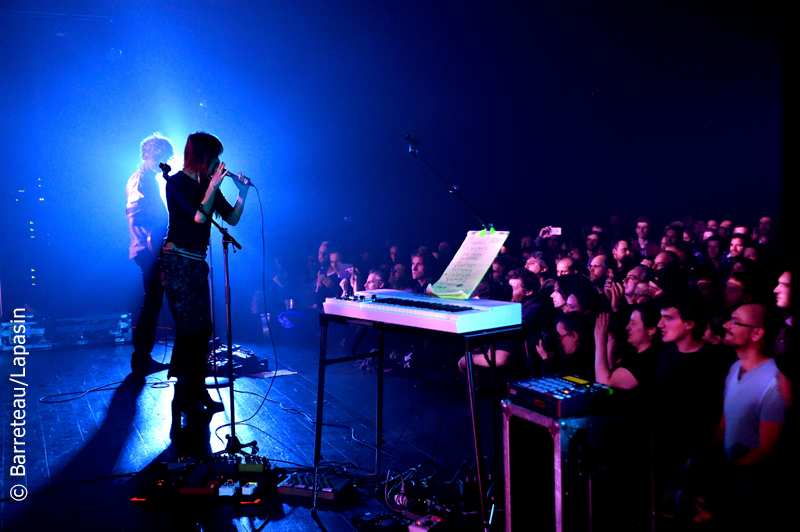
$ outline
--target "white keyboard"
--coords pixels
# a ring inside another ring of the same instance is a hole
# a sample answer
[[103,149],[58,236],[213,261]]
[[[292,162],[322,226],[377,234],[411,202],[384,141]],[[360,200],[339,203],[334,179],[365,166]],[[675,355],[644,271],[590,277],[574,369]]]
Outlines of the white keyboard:
[[521,305],[517,303],[477,299],[457,300],[445,299],[395,290],[381,289],[359,292],[349,298],[328,298],[323,304],[325,313],[351,318],[453,333],[466,333],[521,325]]

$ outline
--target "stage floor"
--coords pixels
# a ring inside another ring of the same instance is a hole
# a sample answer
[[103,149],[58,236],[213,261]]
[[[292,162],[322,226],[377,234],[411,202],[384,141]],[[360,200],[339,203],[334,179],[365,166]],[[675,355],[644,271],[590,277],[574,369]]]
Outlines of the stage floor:
[[[320,506],[318,522],[311,518],[308,499],[294,499],[274,493],[273,500],[247,508],[231,503],[200,501],[133,502],[147,470],[156,464],[223,450],[230,420],[229,390],[220,389],[226,411],[213,416],[209,425],[172,434],[170,406],[175,383],[167,381],[166,369],[137,380],[128,374],[132,345],[32,349],[27,358],[24,381],[24,444],[14,446],[12,415],[15,384],[6,376],[2,396],[7,414],[2,432],[3,450],[2,498],[8,498],[12,485],[26,485],[29,494],[24,501],[3,500],[1,530],[162,530],[306,530],[351,531],[351,516],[387,511],[382,490],[355,489],[335,503]],[[420,376],[397,370],[385,375],[384,440],[381,481],[390,469],[393,476],[430,460],[418,476],[435,475],[430,482],[456,491],[456,483],[446,483],[472,467],[474,460],[467,389],[464,378],[442,365],[427,369],[423,387],[416,388]],[[277,368],[295,373],[274,377],[255,374],[235,379],[236,419],[248,421],[237,425],[236,434],[242,443],[257,440],[260,454],[278,468],[310,468],[313,460],[319,348],[317,328],[277,344]],[[326,467],[352,475],[360,486],[369,486],[374,465],[376,374],[346,362],[327,368],[324,421],[335,426],[324,427],[322,452]],[[491,453],[492,422],[488,396],[481,399],[485,453]],[[275,370],[275,356],[268,341],[244,345]],[[350,331],[333,326],[328,357],[348,355],[350,350],[338,347],[339,339]],[[13,457],[25,452],[25,480],[9,475]],[[168,363],[171,351],[169,342],[156,345],[153,358]],[[16,373],[9,351],[2,354],[9,375]],[[501,513],[496,528],[503,529]],[[440,494],[444,499],[456,492]]]

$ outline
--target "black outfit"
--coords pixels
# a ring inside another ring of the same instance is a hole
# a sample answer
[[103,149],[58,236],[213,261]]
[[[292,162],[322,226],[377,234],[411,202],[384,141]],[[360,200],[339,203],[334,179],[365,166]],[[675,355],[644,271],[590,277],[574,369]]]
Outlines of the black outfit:
[[541,331],[552,328],[554,311],[551,300],[546,301],[537,296],[522,304],[522,322],[528,333],[526,340],[507,341],[497,344],[495,349],[509,352],[510,356],[507,364],[498,368],[499,377],[501,382],[511,382],[539,374],[541,360],[536,350],[536,346],[541,338]]
[[543,299],[549,299],[555,288],[556,280],[555,278],[548,278],[541,283],[539,293],[538,291],[538,296]]
[[131,361],[133,371],[143,370],[151,360],[151,355],[155,342],[158,318],[163,303],[164,291],[160,281],[158,259],[148,251],[144,251],[135,257],[135,262],[141,269],[144,288],[144,299],[133,335],[134,352]]
[[619,368],[627,369],[637,381],[637,395],[645,398],[649,396],[655,374],[657,367],[657,362],[661,347],[654,344],[641,353],[634,352],[624,356],[614,369]]
[[412,278],[410,289],[410,293],[425,294],[427,290],[427,287],[433,284],[429,276],[428,279],[424,284],[420,284],[418,280]]
[[676,485],[681,477],[686,461],[708,446],[721,418],[725,378],[733,360],[722,350],[710,344],[706,344],[696,352],[681,353],[675,344],[665,344],[658,358],[651,390],[651,421],[653,444],[653,465],[657,493]]
[[130,177],[127,187],[128,203],[126,210],[131,238],[130,256],[141,269],[144,292],[143,302],[133,335],[134,352],[131,359],[131,366],[134,371],[143,371],[151,361],[151,353],[154,346],[158,318],[162,305],[164,292],[160,282],[158,267],[158,261],[167,227],[167,213],[162,202],[154,176],[141,168]]
[[[323,312],[323,304],[327,298],[330,298],[342,295],[342,289],[339,283],[340,281],[337,271],[327,274],[328,279],[333,283],[330,289],[321,283],[317,282],[316,298],[315,299],[319,312]],[[327,267],[323,267],[325,272],[327,272]]]
[[194,217],[203,198],[208,184],[201,187],[197,181],[181,171],[170,178],[166,191],[169,216],[169,226],[167,242],[174,244],[175,249],[164,249],[160,262],[161,283],[166,293],[176,326],[176,332],[169,374],[177,377],[179,385],[186,385],[198,394],[196,387],[203,387],[208,344],[212,333],[208,276],[209,269],[205,260],[211,228],[210,215],[216,211],[226,221],[232,213],[233,209],[218,189],[216,193],[212,211],[203,224],[194,222]]

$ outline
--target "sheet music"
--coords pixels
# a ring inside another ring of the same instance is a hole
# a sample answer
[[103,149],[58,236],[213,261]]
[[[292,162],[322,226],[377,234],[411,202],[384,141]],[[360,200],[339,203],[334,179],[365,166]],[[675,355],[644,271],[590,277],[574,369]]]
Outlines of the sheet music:
[[491,266],[500,249],[508,237],[509,231],[497,231],[493,232],[481,231],[469,231],[466,238],[445,271],[441,278],[430,289],[431,293],[441,298],[465,299],[469,298]]

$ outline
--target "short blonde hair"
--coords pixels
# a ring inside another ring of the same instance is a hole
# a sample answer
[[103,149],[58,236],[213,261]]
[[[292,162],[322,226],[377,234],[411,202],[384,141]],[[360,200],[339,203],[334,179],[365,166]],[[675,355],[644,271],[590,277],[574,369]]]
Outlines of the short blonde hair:
[[150,159],[165,162],[173,158],[174,152],[174,147],[171,141],[157,132],[144,139],[141,143],[141,156],[142,160]]

